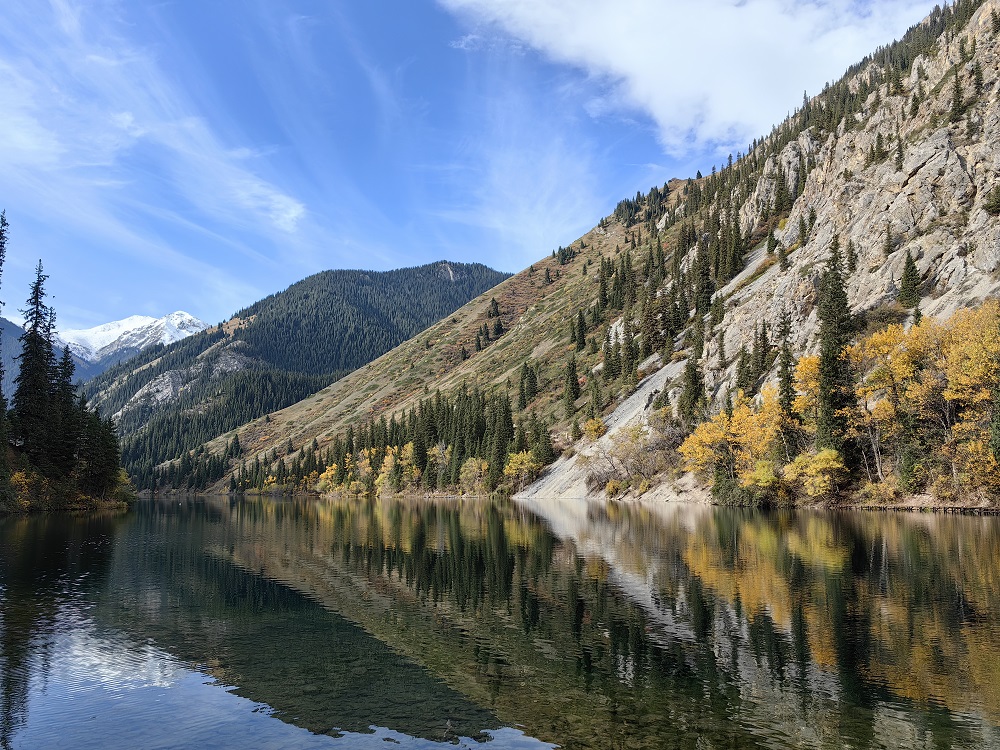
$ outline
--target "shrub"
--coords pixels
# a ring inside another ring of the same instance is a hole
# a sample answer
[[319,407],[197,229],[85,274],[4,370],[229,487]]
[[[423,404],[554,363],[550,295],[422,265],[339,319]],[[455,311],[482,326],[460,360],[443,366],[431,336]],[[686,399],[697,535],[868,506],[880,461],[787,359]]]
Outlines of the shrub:
[[598,439],[607,433],[607,428],[602,419],[596,418],[592,418],[587,420],[583,427],[584,434],[589,440],[593,441]]

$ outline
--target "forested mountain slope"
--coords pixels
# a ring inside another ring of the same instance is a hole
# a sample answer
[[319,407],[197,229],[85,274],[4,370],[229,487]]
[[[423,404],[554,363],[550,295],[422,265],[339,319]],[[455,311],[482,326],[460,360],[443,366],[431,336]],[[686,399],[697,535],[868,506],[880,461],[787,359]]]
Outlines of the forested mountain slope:
[[[1000,452],[989,448],[992,421],[1000,425],[998,350],[969,353],[965,364],[983,377],[964,391],[951,378],[963,370],[955,330],[968,337],[971,319],[993,340],[993,307],[944,327],[914,327],[920,346],[905,331],[919,320],[977,306],[1000,290],[1000,248],[1000,12],[996,0],[965,0],[936,10],[901,39],[873,54],[712,175],[671,183],[627,200],[568,250],[562,248],[390,353],[301,403],[217,439],[162,474],[173,484],[200,486],[228,473],[235,487],[316,486],[316,476],[356,490],[388,487],[461,483],[487,491],[501,483],[514,490],[537,475],[541,427],[554,429],[556,446],[590,459],[562,461],[556,469],[580,471],[587,489],[644,491],[672,473],[693,467],[707,484],[729,487],[732,497],[804,494],[812,471],[833,488],[872,485],[931,491],[944,476],[954,493],[975,485],[974,453],[988,465]],[[886,385],[878,357],[895,362],[920,349],[921,355],[894,386]],[[677,451],[703,424],[718,430],[699,455]],[[746,429],[776,417],[782,429],[752,436]],[[488,409],[484,419],[473,419],[469,402]],[[768,381],[778,381],[779,392],[757,396]],[[642,387],[647,399],[628,398]],[[597,439],[608,429],[616,440]]]
[[87,384],[84,391],[93,404],[116,419],[122,438],[124,464],[141,487],[147,481],[151,466],[184,453],[210,437],[298,401],[405,340],[508,276],[479,264],[440,262],[420,267],[381,272],[357,271],[327,271],[311,276],[236,313],[231,320],[168,346],[153,346]]

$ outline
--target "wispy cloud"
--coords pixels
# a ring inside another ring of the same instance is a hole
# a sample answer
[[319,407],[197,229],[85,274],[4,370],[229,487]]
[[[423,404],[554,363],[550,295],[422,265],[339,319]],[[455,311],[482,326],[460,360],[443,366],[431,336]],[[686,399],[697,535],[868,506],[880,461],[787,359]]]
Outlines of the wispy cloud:
[[826,82],[838,78],[848,66],[901,33],[933,7],[930,0],[887,0],[859,3],[854,0],[686,0],[668,3],[661,0],[558,0],[438,0],[445,7],[468,18],[479,34],[484,27],[500,30],[542,52],[553,61],[577,67],[588,75],[595,91],[587,108],[595,117],[621,111],[640,111],[655,119],[663,147],[674,155],[697,149],[739,147],[764,133],[801,101],[803,90],[817,91]]
[[[5,165],[0,181],[13,220],[46,222],[134,260],[171,268],[172,274],[186,276],[206,292],[232,298],[223,288],[247,292],[249,285],[234,281],[224,264],[190,254],[153,230],[140,231],[130,221],[144,211],[177,228],[224,226],[269,238],[274,243],[293,241],[309,214],[304,202],[266,177],[260,150],[226,140],[191,102],[185,90],[163,65],[158,48],[140,46],[124,37],[120,9],[113,3],[54,0],[47,6],[34,2],[12,0],[4,4],[4,22],[0,27],[0,162]],[[261,256],[250,246],[230,240],[229,248],[261,261]]]

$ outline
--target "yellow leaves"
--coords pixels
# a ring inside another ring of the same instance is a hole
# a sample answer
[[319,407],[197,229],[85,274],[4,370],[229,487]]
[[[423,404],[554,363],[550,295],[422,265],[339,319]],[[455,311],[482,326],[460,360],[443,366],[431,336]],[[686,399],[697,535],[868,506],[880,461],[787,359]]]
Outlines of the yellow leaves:
[[504,476],[512,481],[515,491],[520,491],[537,477],[542,468],[541,464],[534,459],[529,451],[509,454],[504,469]]
[[583,427],[584,434],[589,440],[594,441],[598,439],[608,431],[602,419],[596,418],[592,418],[587,420]]
[[479,492],[483,489],[483,479],[485,478],[488,467],[487,462],[482,459],[473,457],[466,460],[462,465],[460,469],[460,484],[464,492],[472,494]]
[[812,431],[815,427],[816,420],[818,415],[819,395],[819,365],[820,361],[818,355],[805,355],[799,359],[794,373],[796,396],[793,403],[793,410],[801,416],[806,427]]
[[976,406],[988,403],[992,396],[992,392],[1000,382],[1000,301],[989,300],[976,310],[962,310],[955,314],[949,322],[944,349],[944,370],[949,385],[944,393],[946,399]]
[[784,475],[788,480],[800,482],[807,495],[814,498],[828,496],[833,492],[840,477],[844,473],[846,468],[838,451],[831,449],[824,449],[815,454],[804,454],[797,456],[793,462],[785,467]]
[[698,426],[679,448],[689,470],[704,474],[721,464],[730,469],[743,486],[770,486],[776,478],[774,463],[768,459],[773,453],[780,434],[781,414],[775,387],[769,385],[764,388],[759,406],[739,393],[731,415],[724,411]]

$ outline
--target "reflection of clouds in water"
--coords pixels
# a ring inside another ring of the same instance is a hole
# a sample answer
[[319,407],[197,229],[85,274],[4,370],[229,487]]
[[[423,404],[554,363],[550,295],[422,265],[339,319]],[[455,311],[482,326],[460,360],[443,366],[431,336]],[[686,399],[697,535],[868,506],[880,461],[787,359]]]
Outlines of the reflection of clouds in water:
[[49,679],[64,684],[68,693],[101,688],[117,691],[151,687],[168,688],[177,681],[184,670],[169,654],[149,644],[140,644],[120,640],[109,633],[98,633],[92,622],[74,622],[72,629],[64,628],[54,644],[57,652],[52,662]]
[[35,658],[46,660],[46,669],[31,670],[43,678],[33,681],[26,725],[17,732],[18,748],[69,746],[82,750],[104,750],[117,747],[169,748],[196,747],[243,750],[247,747],[308,750],[333,747],[380,748],[396,747],[421,749],[490,747],[496,750],[540,750],[557,747],[540,741],[512,728],[485,731],[481,740],[451,735],[435,741],[411,736],[391,729],[373,726],[370,733],[344,732],[336,736],[316,734],[276,718],[268,705],[239,696],[207,675],[191,669],[166,652],[149,643],[136,643],[99,627],[83,613],[72,609],[61,612],[53,640]]
[[481,742],[465,737],[435,741],[412,737],[386,728],[372,727],[373,734],[345,733],[332,745],[363,749],[368,748],[378,748],[382,750],[393,747],[425,749],[436,748],[450,748],[460,750],[466,748],[487,747],[496,750],[539,750],[545,748],[557,748],[558,745],[546,743],[526,735],[518,729],[504,728],[483,732],[490,737]]

